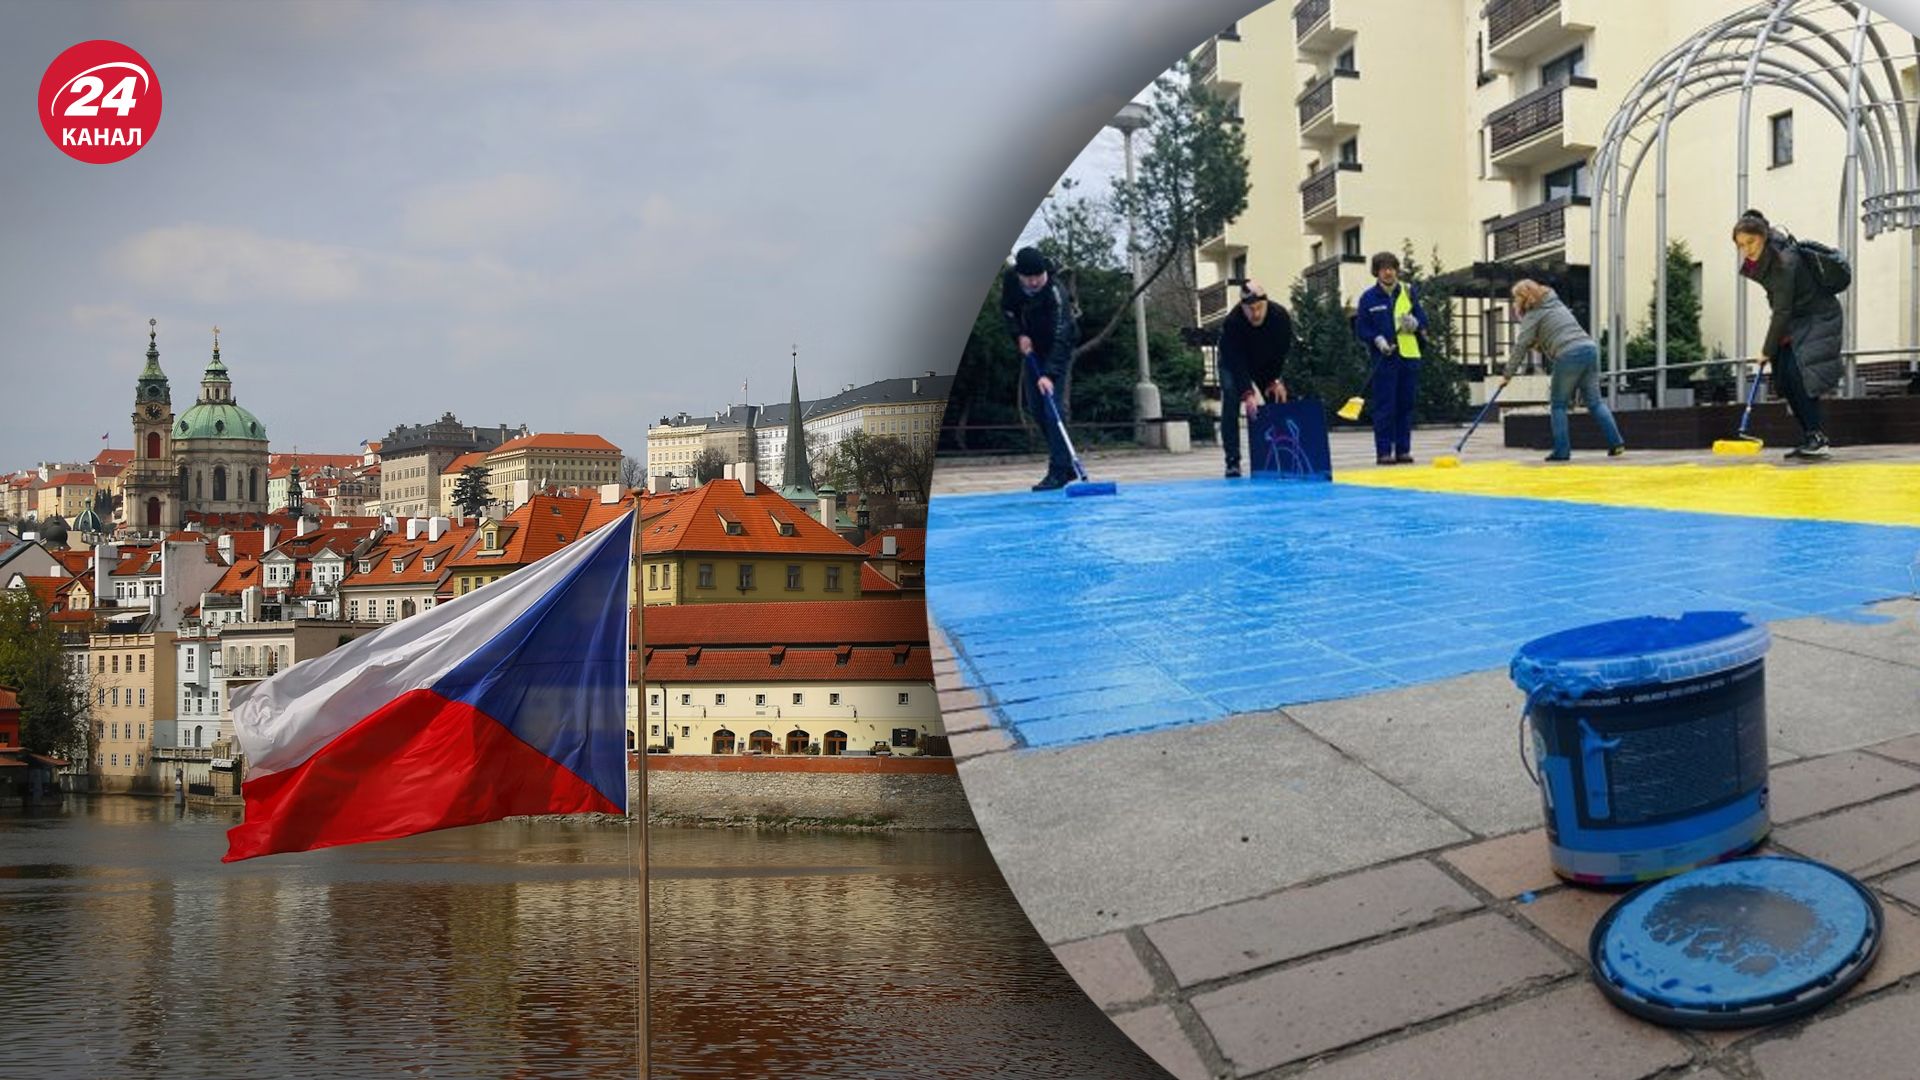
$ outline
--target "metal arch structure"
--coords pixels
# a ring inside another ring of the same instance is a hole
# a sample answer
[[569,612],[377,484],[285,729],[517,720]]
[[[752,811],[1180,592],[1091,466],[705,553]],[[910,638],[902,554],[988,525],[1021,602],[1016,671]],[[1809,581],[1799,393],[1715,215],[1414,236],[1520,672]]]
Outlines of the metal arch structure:
[[[1655,347],[1654,406],[1663,403],[1666,338],[1668,145],[1673,121],[1697,104],[1732,93],[1739,94],[1736,191],[1728,222],[1735,220],[1748,203],[1751,103],[1756,86],[1778,86],[1808,99],[1846,129],[1835,243],[1856,265],[1861,229],[1869,240],[1884,232],[1904,228],[1909,236],[1908,345],[1920,347],[1920,155],[1911,100],[1903,96],[1898,61],[1920,56],[1920,37],[1904,51],[1889,50],[1885,37],[1892,24],[1851,0],[1763,0],[1703,28],[1661,57],[1630,90],[1607,126],[1591,163],[1594,180],[1589,307],[1608,329],[1609,373],[1617,391],[1624,366],[1626,331],[1626,217],[1636,179],[1650,154],[1655,161]],[[1851,294],[1844,294],[1848,394],[1854,391],[1857,322]],[[1747,358],[1747,289],[1736,290],[1736,355]],[[1745,393],[1745,365],[1735,364],[1738,392]]]

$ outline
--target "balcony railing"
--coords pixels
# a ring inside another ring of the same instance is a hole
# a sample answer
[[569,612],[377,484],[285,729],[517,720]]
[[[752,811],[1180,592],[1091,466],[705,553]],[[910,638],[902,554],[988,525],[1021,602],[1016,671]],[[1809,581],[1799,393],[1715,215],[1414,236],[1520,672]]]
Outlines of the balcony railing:
[[1493,241],[1493,260],[1502,261],[1545,250],[1564,244],[1566,239],[1566,211],[1569,206],[1586,204],[1588,200],[1583,196],[1553,200],[1499,219],[1488,225],[1488,232]]
[[1491,0],[1486,9],[1488,47],[1495,47],[1541,16],[1559,7],[1559,0]]
[[1228,306],[1228,286],[1224,280],[1197,290],[1200,317],[1203,321],[1224,312]]
[[1316,25],[1327,18],[1331,9],[1331,0],[1303,0],[1293,8],[1296,36],[1296,40],[1304,39]]
[[1319,261],[1306,267],[1302,276],[1307,291],[1323,296],[1338,299],[1340,282],[1339,269],[1342,262],[1341,257],[1336,255]]
[[1597,84],[1590,78],[1576,76],[1568,84],[1548,86],[1527,94],[1488,114],[1486,125],[1488,130],[1490,154],[1496,155],[1561,126],[1564,121],[1563,93],[1567,86],[1592,87]]
[[1361,167],[1357,162],[1338,162],[1314,173],[1300,185],[1303,216],[1311,215],[1315,210],[1333,201],[1337,195],[1337,176],[1344,171],[1359,171]]
[[1194,82],[1204,82],[1210,79],[1216,74],[1218,67],[1218,39],[1208,39],[1210,40],[1195,53],[1191,62],[1192,73],[1191,77]]
[[1359,72],[1349,69],[1336,69],[1312,82],[1296,100],[1298,111],[1299,124],[1303,129],[1321,114],[1331,109],[1334,103],[1334,83],[1337,78],[1356,78]]

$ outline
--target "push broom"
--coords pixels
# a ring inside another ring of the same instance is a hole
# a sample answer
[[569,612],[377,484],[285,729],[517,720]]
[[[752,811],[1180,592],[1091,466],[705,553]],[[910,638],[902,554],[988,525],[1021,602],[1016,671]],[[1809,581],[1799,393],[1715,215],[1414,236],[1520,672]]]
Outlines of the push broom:
[[1337,410],[1336,415],[1342,419],[1350,422],[1359,420],[1365,405],[1365,400],[1372,384],[1373,378],[1371,373],[1359,393],[1349,399]]
[[1456,444],[1453,455],[1443,455],[1435,458],[1434,465],[1441,468],[1454,468],[1460,465],[1458,455],[1496,403],[1506,384],[1502,383],[1490,396],[1468,429]]
[[1757,456],[1764,447],[1763,439],[1746,433],[1760,380],[1760,371],[1765,366],[1764,361],[1760,368],[1756,370],[1751,380],[1746,402],[1738,428],[1734,438],[1714,441],[1711,448],[1713,454],[1724,456]]
[[[1117,494],[1117,483],[1110,481],[1091,481],[1072,443],[1066,427],[1051,392],[1043,392],[1047,410],[1068,449],[1077,480],[1066,485],[1064,489],[1068,497],[1079,497]],[[1032,377],[1037,381],[1039,374],[1037,359],[1030,352],[1024,358]]]

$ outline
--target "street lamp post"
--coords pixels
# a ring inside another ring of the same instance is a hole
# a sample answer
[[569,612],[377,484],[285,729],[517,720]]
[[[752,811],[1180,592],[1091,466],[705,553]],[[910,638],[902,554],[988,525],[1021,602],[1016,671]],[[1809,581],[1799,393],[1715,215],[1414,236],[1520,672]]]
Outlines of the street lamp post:
[[[1138,369],[1135,394],[1136,441],[1143,446],[1161,446],[1161,403],[1159,390],[1151,376],[1148,347],[1144,295],[1139,290],[1142,271],[1136,239],[1137,229],[1137,212],[1130,206],[1128,211],[1127,232],[1129,273],[1136,293],[1133,300],[1135,323]],[[1151,113],[1146,105],[1129,101],[1107,125],[1121,132],[1123,137],[1126,178],[1130,187],[1134,184],[1136,175],[1133,148],[1133,133],[1149,125]]]

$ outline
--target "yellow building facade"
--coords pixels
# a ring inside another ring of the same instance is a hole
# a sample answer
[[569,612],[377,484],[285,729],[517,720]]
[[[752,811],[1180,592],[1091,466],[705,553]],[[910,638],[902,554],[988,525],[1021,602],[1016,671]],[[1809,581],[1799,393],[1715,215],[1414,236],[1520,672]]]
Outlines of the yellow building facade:
[[152,757],[156,717],[164,709],[170,716],[175,692],[173,632],[145,634],[96,634],[89,637],[87,659],[89,683],[94,699],[91,705],[93,750],[90,770],[99,791],[146,790],[155,783]]
[[[1233,284],[1251,276],[1281,294],[1297,279],[1338,295],[1348,309],[1371,281],[1366,258],[1410,242],[1418,258],[1454,270],[1485,262],[1583,272],[1592,267],[1593,155],[1620,103],[1654,63],[1693,33],[1750,5],[1732,0],[1304,0],[1261,8],[1194,52],[1195,74],[1235,104],[1247,139],[1252,188],[1247,212],[1197,250],[1195,276],[1202,325],[1217,326],[1235,301]],[[1708,350],[1735,351],[1738,294],[1746,289],[1749,352],[1767,320],[1764,298],[1738,275],[1728,232],[1737,215],[1738,93],[1704,101],[1673,122],[1668,149],[1667,236],[1689,246],[1702,303],[1701,332]],[[1801,237],[1835,242],[1846,129],[1807,97],[1763,84],[1753,94],[1749,120],[1749,191],[1746,202]],[[1912,234],[1897,229],[1860,242],[1853,294],[1861,350],[1916,348],[1911,320]],[[1657,264],[1654,162],[1651,154],[1632,191],[1624,226],[1626,336],[1647,322]],[[1464,362],[1504,361],[1511,312],[1497,299],[1455,313]],[[1518,380],[1502,401],[1545,400],[1544,377]],[[1915,62],[1895,61],[1910,118],[1916,94]],[[1851,22],[1826,11],[1819,23],[1850,42]],[[1897,43],[1912,39],[1882,19],[1879,32]]]

